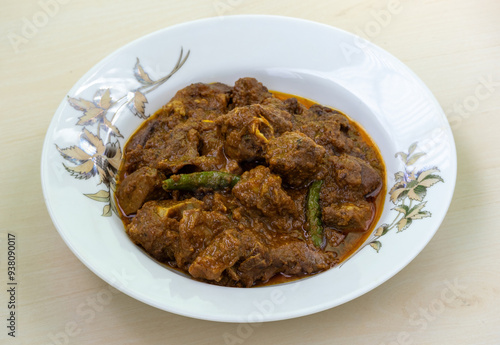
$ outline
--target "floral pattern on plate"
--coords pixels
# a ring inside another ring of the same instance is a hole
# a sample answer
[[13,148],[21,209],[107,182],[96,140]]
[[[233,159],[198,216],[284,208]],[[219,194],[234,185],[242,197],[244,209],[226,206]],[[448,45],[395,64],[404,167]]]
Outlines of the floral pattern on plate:
[[409,147],[408,152],[399,152],[394,155],[403,162],[403,169],[395,174],[395,183],[389,192],[390,200],[395,206],[392,210],[397,211],[395,218],[390,224],[384,223],[377,228],[374,233],[375,239],[369,243],[378,253],[383,244],[377,239],[396,227],[398,232],[403,231],[410,227],[413,221],[425,218],[431,217],[431,212],[423,209],[428,201],[424,201],[427,193],[427,189],[439,182],[445,182],[437,173],[440,171],[437,167],[418,169],[413,165],[421,158],[427,154],[423,152],[415,152],[418,144],[416,141]]
[[[140,86],[113,102],[110,89],[100,89],[94,94],[92,101],[68,96],[68,103],[75,109],[84,113],[78,119],[75,125],[83,127],[79,137],[79,144],[67,147],[62,149],[56,144],[57,149],[64,159],[73,164],[71,165],[63,164],[64,168],[76,179],[89,179],[96,176],[100,177],[97,186],[103,184],[104,188],[94,193],[83,194],[93,200],[105,203],[101,216],[111,216],[113,212],[117,213],[116,206],[111,195],[115,188],[115,177],[120,165],[122,157],[122,150],[118,138],[124,138],[119,130],[114,124],[116,115],[126,106],[134,115],[142,119],[146,119],[150,116],[145,114],[145,107],[148,102],[146,95],[154,90],[164,83],[180,69],[189,57],[189,50],[185,56],[182,47],[177,62],[169,74],[157,80],[153,80],[143,68],[138,57],[133,70],[134,75]],[[112,114],[109,121],[108,114]]]

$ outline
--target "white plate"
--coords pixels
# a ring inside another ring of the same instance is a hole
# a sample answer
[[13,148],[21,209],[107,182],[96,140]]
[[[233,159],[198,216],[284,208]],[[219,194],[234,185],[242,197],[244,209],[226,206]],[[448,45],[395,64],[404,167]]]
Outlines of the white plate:
[[[132,42],[100,62],[78,81],[59,106],[47,132],[42,155],[42,183],[46,204],[55,225],[65,242],[80,260],[105,281],[128,295],[160,309],[195,318],[231,322],[249,322],[281,320],[318,312],[347,302],[377,287],[407,265],[428,243],[442,222],[452,198],[456,177],[456,154],[452,134],[442,109],[422,81],[403,64],[385,51],[349,33],[322,24],[290,18],[270,16],[235,16],[202,20],[169,27]],[[286,284],[249,289],[220,287],[192,280],[155,262],[129,240],[118,217],[112,213],[109,195],[113,172],[126,139],[143,120],[168,101],[177,90],[194,82],[224,82],[232,85],[237,78],[246,76],[255,77],[270,89],[303,96],[339,109],[363,125],[379,146],[386,163],[388,192],[385,208],[371,242],[341,266],[309,278]],[[169,78],[165,78],[177,64],[177,71]]]

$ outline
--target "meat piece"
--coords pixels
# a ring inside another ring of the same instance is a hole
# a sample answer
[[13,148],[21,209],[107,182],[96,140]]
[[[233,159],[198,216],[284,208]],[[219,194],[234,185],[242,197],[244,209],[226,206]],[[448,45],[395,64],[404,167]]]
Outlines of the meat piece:
[[316,142],[316,143],[325,147],[331,155],[337,155],[344,152],[360,151],[353,139],[359,134],[351,124],[346,116],[339,112],[333,109],[316,104],[306,110],[302,110],[302,116],[294,116],[294,120],[298,129]]
[[190,85],[183,89],[178,91],[175,95],[169,102],[156,112],[153,118],[155,122],[155,146],[162,142],[161,138],[167,137],[169,131],[178,125],[189,120],[213,120],[222,114],[227,112],[229,108],[231,89],[233,88],[221,83],[208,84],[200,83]]
[[194,159],[193,164],[202,171],[223,171],[240,175],[242,172],[238,164],[238,162],[226,156],[224,152],[224,145],[221,134],[215,122],[206,121],[202,123],[202,127],[199,131],[200,138],[198,150],[200,156]]
[[333,119],[341,124],[344,128],[344,130],[348,128],[349,128],[349,121],[345,115],[334,109],[317,104],[314,104],[309,107],[308,111],[309,111],[321,117],[328,117],[331,119]]
[[299,132],[287,132],[280,136],[269,141],[265,158],[272,171],[282,176],[285,182],[295,187],[304,186],[317,175],[319,171],[324,172],[324,160],[326,151],[322,146],[318,145],[311,139],[305,135]]
[[293,124],[291,120],[292,117],[291,114],[274,106],[270,105],[254,105],[250,107],[256,112],[257,116],[264,118],[269,122],[275,136],[278,136],[287,131],[291,131],[293,127]]
[[158,123],[157,119],[151,119],[150,121],[146,121],[142,127],[136,132],[134,134],[127,143],[126,148],[126,152],[130,151],[137,148],[138,146],[143,147],[147,144],[146,143],[157,128]]
[[337,157],[336,156],[330,157],[334,169],[336,174],[336,179],[339,185],[349,188],[352,191],[358,191],[363,197],[379,190],[382,184],[382,179],[375,169],[374,169],[366,162],[358,158],[344,154]]
[[194,261],[188,272],[195,278],[217,281],[222,280],[225,270],[233,281],[240,281],[246,287],[252,286],[257,280],[265,281],[278,273],[297,275],[318,272],[329,268],[334,265],[336,261],[333,254],[322,252],[310,247],[303,241],[292,238],[286,238],[276,237],[269,239],[257,232],[247,229],[240,231],[233,229],[228,229],[215,238],[210,245],[206,247]]
[[243,254],[239,233],[233,229],[228,229],[222,233],[209,244],[192,263],[189,268],[189,273],[194,277],[209,280],[219,281],[224,270],[234,265],[244,253]]
[[335,119],[321,119],[304,123],[298,127],[299,131],[305,134],[315,141],[316,143],[325,147],[328,151],[330,155],[336,155],[345,152],[351,152],[355,146],[351,138],[342,130],[343,124]]
[[235,107],[247,106],[248,105],[261,103],[264,99],[272,97],[272,95],[264,85],[253,78],[241,78],[235,82],[232,94],[232,100]]
[[346,234],[340,231],[329,228],[326,228],[324,231],[326,240],[328,245],[332,247],[335,247],[340,245],[344,240],[346,236]]
[[186,118],[191,116],[198,110],[202,110],[207,112],[224,113],[228,112],[228,106],[231,96],[232,88],[224,84],[220,83],[207,84],[201,83],[195,83],[178,91],[172,99],[161,111],[167,116],[175,116],[175,115]]
[[175,219],[179,221],[183,219],[184,215],[184,211],[194,210],[198,210],[204,208],[204,203],[196,198],[192,198],[184,200],[179,201],[173,200],[167,200],[159,201],[156,206],[155,211],[158,216],[162,218],[166,217]]
[[[297,115],[302,115],[308,113],[307,108],[302,104],[294,97],[283,100],[283,101],[276,97],[271,97],[273,98],[268,98],[259,103],[264,106],[270,106],[277,109],[284,111],[290,115],[286,116],[291,116],[290,119],[293,119]],[[312,112],[311,115],[315,116]]]
[[134,149],[126,151],[125,155],[125,159],[124,170],[129,173],[131,173],[143,167],[156,167],[158,162],[166,158],[164,153],[167,153],[160,149],[145,149],[140,145]]
[[288,194],[282,188],[282,183],[281,179],[278,175],[272,174],[269,168],[260,165],[255,168],[246,172],[241,176],[241,180],[232,188],[232,193],[245,207],[252,208],[259,210],[264,216],[271,217],[289,215],[293,215],[297,214],[297,210],[295,204]]
[[195,198],[181,201],[166,200],[162,201],[150,201],[144,204],[127,228],[127,233],[134,243],[141,246],[152,256],[156,259],[162,262],[170,261],[175,259],[175,255],[178,251],[179,243],[179,219],[181,219],[184,211],[203,207],[203,203]]
[[322,208],[322,216],[324,224],[335,228],[344,232],[363,232],[367,230],[374,216],[375,211],[373,205],[367,202],[359,201],[355,204],[346,203],[339,205],[330,205]]
[[273,275],[279,272],[289,275],[295,275],[308,274],[321,271],[331,267],[336,261],[333,255],[330,253],[323,252],[309,245],[305,241],[290,238],[286,239],[280,239],[277,246],[273,246],[270,252],[273,267],[278,268]]
[[122,182],[118,186],[116,193],[119,204],[122,210],[126,215],[130,215],[136,213],[139,208],[147,201],[152,199],[161,189],[161,184],[165,176],[156,169],[148,167],[142,167],[131,174],[126,176]]
[[176,173],[183,167],[187,165],[192,165],[199,155],[198,148],[200,139],[198,130],[196,125],[186,122],[175,127],[163,141],[162,159],[156,164],[157,168],[168,173]]
[[198,149],[200,145],[200,135],[199,130],[201,126],[200,122],[190,119],[175,126],[173,129],[157,128],[153,131],[144,147],[140,145],[133,149],[126,152],[126,158],[125,171],[132,172],[144,166],[149,166],[160,170],[168,174],[177,172],[186,165],[193,165],[199,155]]
[[305,111],[306,113],[306,107],[299,102],[296,98],[292,97],[287,99],[283,101],[286,107],[285,109],[290,113],[293,115],[302,115]]
[[332,172],[325,176],[324,183],[322,187],[320,197],[322,205],[330,205],[342,203],[348,203],[355,204],[365,201],[379,192],[382,185],[382,180],[378,172],[366,162],[358,158],[344,154],[340,156],[329,156],[327,159],[327,171]]
[[285,111],[269,106],[256,104],[248,106],[240,107],[234,109],[227,114],[217,119],[216,122],[220,127],[220,132],[225,140],[224,148],[227,156],[240,162],[257,160],[262,159],[266,144],[270,138],[292,129],[291,115]]
[[268,140],[273,134],[273,130],[268,121],[264,118],[260,117],[258,113],[250,106],[236,108],[227,114],[218,118],[216,122],[220,127],[221,134],[225,140],[224,145],[225,154],[230,158],[234,159],[240,162],[262,159],[265,146]]
[[225,229],[231,226],[231,220],[225,215],[218,212],[208,212],[197,209],[193,209],[184,212],[181,220],[179,224],[179,245],[178,250],[175,255],[177,265],[182,268],[187,269],[188,267],[201,250],[202,250],[211,242],[213,238]]

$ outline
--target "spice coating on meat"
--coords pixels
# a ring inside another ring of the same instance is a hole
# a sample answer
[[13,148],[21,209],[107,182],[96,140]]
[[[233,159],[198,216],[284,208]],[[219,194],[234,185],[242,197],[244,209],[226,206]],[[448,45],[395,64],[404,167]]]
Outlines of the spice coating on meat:
[[120,206],[122,210],[126,215],[130,215],[136,213],[138,209],[140,209],[145,202],[152,199],[162,191],[161,184],[165,177],[161,172],[153,168],[147,167],[142,167],[124,178],[117,192],[117,197],[120,202]]
[[246,106],[236,108],[219,118],[216,123],[220,126],[220,130],[224,143],[225,154],[230,158],[240,162],[262,159],[266,143],[269,138],[273,136],[273,130],[267,120],[262,118],[256,110],[254,106]]
[[326,151],[322,146],[318,145],[311,139],[305,135],[299,132],[285,132],[284,134],[269,141],[266,154],[266,160],[272,171],[282,176],[285,181],[292,186],[298,187],[306,185],[317,177],[320,179],[325,173],[325,165],[323,161],[325,157]]
[[281,187],[282,180],[278,175],[272,174],[268,167],[259,166],[242,174],[241,181],[232,189],[232,193],[245,207],[259,210],[264,215],[268,217],[273,217],[288,214],[297,214],[295,204],[289,195]]
[[235,82],[232,94],[232,98],[234,107],[238,107],[261,103],[263,101],[268,98],[272,98],[272,95],[264,85],[253,78],[241,78]]
[[211,243],[195,260],[189,269],[189,273],[195,277],[207,280],[221,281],[224,270],[231,269],[231,277],[235,282],[240,282],[245,286],[252,286],[256,280],[267,280],[277,273],[291,275],[311,273],[327,269],[336,262],[334,255],[316,250],[308,246],[306,242],[294,238],[282,239],[276,239],[270,243],[265,237],[254,231],[247,229],[240,231],[232,228],[218,235]]
[[[252,78],[243,78],[236,81],[234,87],[219,83],[210,84],[196,83],[181,90],[131,137],[124,150],[124,161],[120,170],[116,198],[122,212],[129,217],[125,219],[127,233],[131,240],[157,260],[178,268],[199,280],[225,286],[248,287],[264,283],[278,275],[300,277],[324,271],[338,264],[340,260],[357,248],[374,222],[377,212],[375,199],[385,188],[384,165],[374,146],[353,122],[340,112],[317,104],[308,107],[296,98],[276,98],[264,85]],[[307,212],[312,204],[307,192],[311,185],[318,186],[314,203],[318,215],[313,222]],[[323,241],[313,238],[308,229],[315,221],[322,229],[313,236],[323,236]],[[231,183],[217,184],[220,176],[231,176]],[[191,188],[178,187],[187,183]]]

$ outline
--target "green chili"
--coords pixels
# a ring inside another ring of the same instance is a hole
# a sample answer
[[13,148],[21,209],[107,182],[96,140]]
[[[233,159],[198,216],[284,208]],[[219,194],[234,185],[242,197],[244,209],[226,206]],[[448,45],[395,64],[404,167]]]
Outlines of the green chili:
[[206,188],[215,190],[219,190],[227,188],[231,188],[240,180],[240,176],[224,172],[212,171],[207,171],[205,172],[199,172],[188,174],[181,174],[163,181],[162,186],[164,190],[184,190],[193,191],[199,188]]
[[308,223],[308,231],[311,238],[313,242],[316,247],[321,247],[323,243],[323,229],[321,215],[321,210],[319,202],[320,198],[320,193],[323,182],[322,180],[318,180],[313,182],[310,187],[308,193],[306,201],[306,216]]

